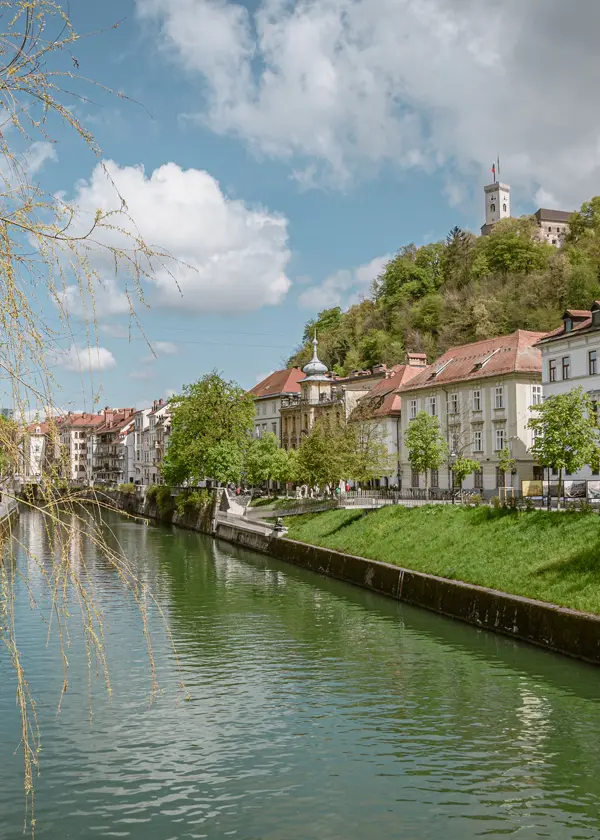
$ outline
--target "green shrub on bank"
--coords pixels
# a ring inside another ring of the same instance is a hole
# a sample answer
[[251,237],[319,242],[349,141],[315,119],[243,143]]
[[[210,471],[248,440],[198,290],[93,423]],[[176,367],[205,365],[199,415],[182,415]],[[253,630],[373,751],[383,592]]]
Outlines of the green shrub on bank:
[[128,482],[119,485],[117,489],[121,494],[128,495],[136,495],[136,485],[132,482]]
[[146,492],[146,499],[155,502],[161,515],[166,517],[175,510],[175,500],[172,494],[172,488],[167,485],[156,485],[149,486]]
[[177,510],[180,516],[189,515],[193,513],[198,513],[209,505],[211,501],[211,494],[209,490],[204,490],[181,491],[176,498],[176,504]]

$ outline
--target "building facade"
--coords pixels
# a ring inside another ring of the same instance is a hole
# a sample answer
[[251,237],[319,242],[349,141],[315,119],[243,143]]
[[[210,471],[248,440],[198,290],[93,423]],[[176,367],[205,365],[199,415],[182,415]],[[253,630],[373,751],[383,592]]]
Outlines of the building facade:
[[61,471],[64,477],[72,483],[87,485],[92,482],[94,477],[93,464],[93,454],[96,444],[95,434],[105,421],[105,412],[98,414],[84,412],[80,413],[69,412],[57,421],[60,432],[61,458]]
[[255,398],[256,414],[254,422],[254,437],[260,437],[267,433],[274,433],[280,442],[282,438],[281,408],[282,400],[300,395],[300,382],[305,376],[299,368],[290,368],[272,373],[250,390],[250,394]]
[[22,440],[23,462],[23,474],[26,479],[38,481],[46,474],[58,466],[60,454],[59,432],[57,423],[52,421],[41,421],[30,424],[27,428]]
[[[518,330],[510,335],[452,348],[400,389],[402,400],[401,431],[401,481],[403,487],[425,488],[425,476],[415,474],[410,465],[405,435],[409,425],[422,410],[439,419],[442,433],[448,444],[449,454],[448,463],[428,476],[429,486],[447,490],[454,488],[452,464],[457,457],[467,457],[479,462],[481,468],[465,480],[463,488],[476,490],[488,497],[497,494],[500,487],[512,487],[516,495],[520,490],[522,481],[541,477],[541,471],[535,464],[530,451],[533,442],[532,433],[527,427],[531,414],[531,407],[542,401],[542,355],[537,343],[545,334]],[[515,462],[514,474],[508,477],[499,468],[501,452],[509,450]]]
[[[113,409],[106,408],[103,414],[104,422],[95,430],[96,440],[96,447],[93,470],[94,481],[115,485],[133,480],[133,476],[128,474],[130,467],[129,463],[128,436],[134,425],[135,408]],[[131,458],[131,470],[133,470],[133,458]]]
[[[566,393],[577,387],[582,387],[594,402],[600,402],[600,301],[595,301],[589,310],[568,310],[564,313],[562,325],[556,330],[543,337],[538,343],[542,356],[542,374],[543,392],[545,398]],[[598,478],[598,473],[593,473],[591,467],[587,466],[570,478],[584,480]]]
[[299,382],[299,392],[282,397],[280,410],[281,418],[281,445],[286,449],[298,449],[303,439],[310,431],[319,417],[326,413],[333,415],[341,421],[346,421],[357,407],[360,400],[368,394],[375,385],[386,379],[390,372],[386,365],[380,365],[371,370],[355,371],[348,377],[337,377],[328,371],[327,366],[320,361],[317,350],[318,342],[315,334],[313,342],[313,357],[303,370],[304,377]]
[[559,247],[563,244],[568,230],[570,217],[572,213],[567,211],[544,209],[540,208],[534,213],[539,229],[539,238],[549,244]]

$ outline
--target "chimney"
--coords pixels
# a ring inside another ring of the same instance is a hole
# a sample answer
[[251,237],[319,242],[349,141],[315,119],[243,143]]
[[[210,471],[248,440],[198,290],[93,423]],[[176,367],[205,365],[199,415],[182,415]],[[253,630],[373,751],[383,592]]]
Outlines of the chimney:
[[427,367],[427,355],[423,353],[407,352],[407,362],[409,366],[414,367]]
[[377,374],[384,373],[387,371],[387,365],[385,364],[377,364],[379,365],[374,366],[372,372],[373,374]]
[[107,407],[106,407],[104,411],[104,415],[105,421],[108,425],[112,425],[113,415],[113,410]]

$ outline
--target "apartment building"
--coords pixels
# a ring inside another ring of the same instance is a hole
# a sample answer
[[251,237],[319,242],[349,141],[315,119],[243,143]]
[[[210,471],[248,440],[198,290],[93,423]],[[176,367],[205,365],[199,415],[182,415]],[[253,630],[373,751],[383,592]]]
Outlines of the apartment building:
[[281,442],[281,411],[282,401],[292,397],[300,395],[300,382],[306,375],[298,368],[275,371],[250,390],[250,394],[255,398],[256,414],[254,425],[254,437],[260,437],[267,433],[274,433]]
[[60,445],[59,441],[60,435],[56,421],[36,421],[28,426],[22,439],[23,467],[23,474],[26,479],[33,480],[38,480],[52,469],[58,467],[60,456]]
[[79,484],[89,484],[93,479],[93,462],[92,458],[95,447],[95,441],[94,436],[99,428],[105,421],[105,415],[84,412],[80,413],[69,412],[57,421],[60,432],[59,436],[61,449],[61,469],[63,476],[71,482]]
[[[541,339],[538,343],[542,358],[542,379],[544,398],[566,393],[577,387],[582,387],[594,402],[600,402],[600,301],[595,301],[589,310],[567,310],[564,314],[561,326]],[[598,474],[593,473],[591,467],[586,466],[575,475],[568,478],[577,480],[598,479]]]
[[[434,363],[423,370],[400,389],[402,404],[400,448],[401,480],[403,487],[425,487],[425,477],[411,470],[404,438],[409,425],[422,410],[439,419],[442,432],[448,443],[450,453],[448,463],[443,469],[430,471],[429,486],[442,489],[453,488],[451,465],[454,459],[462,455],[479,461],[480,469],[464,482],[465,489],[476,489],[487,496],[495,495],[500,487],[512,486],[517,493],[523,481],[541,477],[541,469],[535,465],[530,450],[533,440],[527,425],[531,415],[531,407],[542,401],[542,354],[538,343],[546,334],[519,330],[509,335],[451,348]],[[507,447],[516,462],[513,476],[506,476],[499,468],[500,454]]]
[[152,410],[151,408],[144,408],[136,412],[134,420],[134,442],[133,471],[134,483],[139,485],[144,484],[144,471],[145,467],[143,443],[144,443],[144,435],[147,431],[149,427],[149,415]]
[[112,409],[106,408],[103,414],[103,423],[95,430],[96,442],[96,448],[93,465],[94,481],[116,485],[133,480],[133,453],[133,436],[129,439],[130,432],[134,429],[135,408]]
[[375,482],[378,487],[401,487],[401,432],[402,398],[399,392],[402,387],[416,377],[427,365],[425,354],[409,353],[407,364],[398,365],[389,370],[386,377],[375,384],[366,395],[361,398],[351,416],[361,422],[366,422],[370,426],[377,441],[386,445],[393,470],[391,475],[383,477]]
[[142,424],[141,439],[141,481],[143,485],[163,484],[161,465],[167,450],[171,429],[170,405],[163,399],[154,400],[153,406],[146,415],[147,425]]

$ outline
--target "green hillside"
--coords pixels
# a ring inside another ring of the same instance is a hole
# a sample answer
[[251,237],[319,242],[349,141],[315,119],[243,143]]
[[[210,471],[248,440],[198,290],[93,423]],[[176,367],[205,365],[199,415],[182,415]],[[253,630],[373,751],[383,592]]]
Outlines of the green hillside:
[[502,220],[496,224],[490,236],[482,238],[454,227],[445,240],[418,248],[411,244],[402,248],[375,282],[369,296],[343,313],[339,307],[323,311],[306,325],[302,344],[290,359],[288,364],[302,366],[310,357],[313,327],[318,329],[320,357],[337,373],[344,374],[382,362],[390,365],[403,362],[406,350],[426,352],[430,361],[450,347],[523,329],[544,331],[556,328],[565,308],[588,308],[593,300],[600,297],[600,197],[595,197],[574,214],[565,245],[559,249],[536,239],[537,225],[532,217]]

